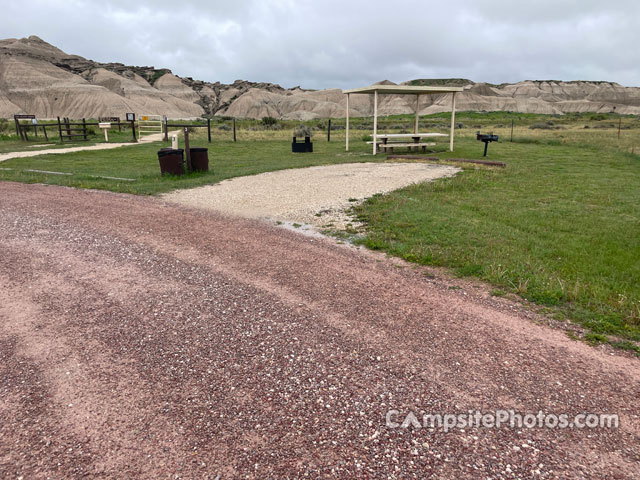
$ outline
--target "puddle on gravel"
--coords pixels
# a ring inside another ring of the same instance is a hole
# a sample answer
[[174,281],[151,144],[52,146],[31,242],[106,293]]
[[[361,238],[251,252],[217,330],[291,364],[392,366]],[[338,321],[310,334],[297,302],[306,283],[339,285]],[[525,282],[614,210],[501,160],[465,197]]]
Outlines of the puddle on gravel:
[[308,236],[316,238],[330,238],[317,230],[313,225],[307,224],[302,224],[297,222],[268,219],[268,221],[276,225],[276,226]]
[[299,234],[318,239],[329,240],[337,244],[357,249],[362,249],[362,246],[354,244],[353,241],[356,237],[356,235],[350,234],[340,230],[328,229],[319,230],[318,227],[310,224],[303,224],[295,222],[270,219],[264,219],[268,222],[280,228],[295,232]]

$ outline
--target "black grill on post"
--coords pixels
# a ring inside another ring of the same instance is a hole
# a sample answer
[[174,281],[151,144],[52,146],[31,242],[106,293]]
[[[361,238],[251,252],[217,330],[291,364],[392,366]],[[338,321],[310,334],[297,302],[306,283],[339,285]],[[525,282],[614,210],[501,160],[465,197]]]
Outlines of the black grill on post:
[[482,141],[485,145],[484,150],[484,154],[483,156],[487,157],[487,153],[488,143],[496,141],[495,142],[499,141],[499,137],[498,135],[488,134],[482,134],[478,132],[476,136],[478,141]]

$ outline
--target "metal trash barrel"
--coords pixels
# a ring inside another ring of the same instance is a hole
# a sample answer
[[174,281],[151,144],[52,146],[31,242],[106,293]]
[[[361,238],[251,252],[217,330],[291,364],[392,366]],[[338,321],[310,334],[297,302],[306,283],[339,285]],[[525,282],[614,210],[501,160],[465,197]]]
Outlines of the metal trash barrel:
[[195,147],[190,148],[191,164],[192,171],[198,171],[205,172],[209,170],[208,149],[209,148]]
[[183,175],[185,172],[185,164],[183,154],[184,153],[183,149],[176,149],[164,148],[157,152],[160,166],[161,174]]

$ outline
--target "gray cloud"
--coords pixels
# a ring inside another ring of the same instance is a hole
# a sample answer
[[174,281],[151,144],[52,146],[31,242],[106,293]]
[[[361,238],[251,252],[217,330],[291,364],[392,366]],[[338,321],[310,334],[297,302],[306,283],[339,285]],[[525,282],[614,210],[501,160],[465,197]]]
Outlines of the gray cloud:
[[637,66],[640,62],[637,21],[640,16],[640,3],[635,1],[579,1],[567,0],[518,2],[497,0],[445,2],[423,1],[338,1],[280,0],[244,1],[106,0],[102,2],[83,0],[30,0],[28,7],[17,2],[3,2],[2,9],[5,20],[0,27],[1,38],[36,35],[66,51],[99,61],[166,67],[183,76],[228,83],[236,79],[276,82],[286,86],[300,85],[308,88],[351,87],[364,85],[383,79],[402,81],[414,78],[461,77],[496,83],[517,81],[525,79],[610,80],[626,85],[639,85]]

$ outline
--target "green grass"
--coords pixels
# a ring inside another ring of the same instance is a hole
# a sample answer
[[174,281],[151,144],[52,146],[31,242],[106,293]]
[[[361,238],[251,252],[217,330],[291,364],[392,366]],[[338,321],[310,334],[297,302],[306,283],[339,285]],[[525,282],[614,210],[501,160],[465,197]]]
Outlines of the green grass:
[[[65,148],[71,146],[86,146],[104,142],[104,135],[98,127],[92,126],[88,128],[89,135],[87,141],[82,141],[66,142],[61,145],[57,127],[47,128],[48,140],[44,137],[41,129],[37,130],[39,135],[35,136],[32,131],[28,132],[29,141],[23,141],[16,134],[12,123],[11,126],[5,124],[4,133],[0,133],[0,154],[11,152],[24,151],[32,151]],[[123,127],[120,132],[114,127],[109,132],[109,139],[110,143],[123,143],[132,141],[131,129]],[[96,120],[86,120],[93,122]]]
[[[215,183],[228,178],[282,169],[350,162],[372,161],[372,157],[364,152],[369,150],[365,144],[355,146],[349,154],[344,153],[344,144],[339,142],[314,142],[314,153],[296,154],[291,152],[290,140],[237,141],[216,140],[209,145],[202,136],[194,136],[191,146],[208,146],[211,172],[205,173],[194,173],[179,177],[161,177],[157,155],[158,148],[165,145],[160,143],[122,147],[110,150],[79,152],[13,159],[0,163],[0,179],[29,183],[44,183],[84,188],[101,189],[134,194],[156,194],[182,188],[186,188]],[[26,172],[28,169],[72,173],[71,176]],[[97,178],[93,176],[107,176],[136,179],[132,182]],[[386,157],[380,156],[375,159],[381,162]]]
[[[489,145],[490,159],[507,162],[507,169],[469,168],[454,178],[436,182],[411,186],[385,195],[374,196],[355,209],[360,220],[367,224],[368,232],[362,242],[370,248],[383,250],[413,262],[450,268],[459,276],[474,276],[489,282],[499,291],[514,292],[535,303],[549,307],[554,312],[578,321],[594,335],[615,335],[627,340],[640,341],[640,157],[615,148],[603,139],[565,134],[569,137],[536,137],[537,142],[508,142]],[[455,157],[481,158],[481,145],[467,135],[457,141]]]

